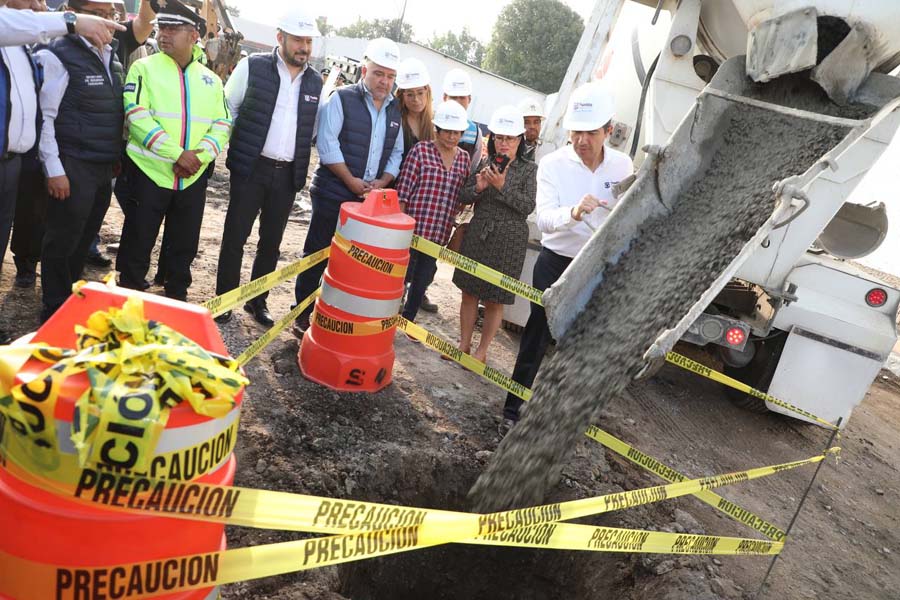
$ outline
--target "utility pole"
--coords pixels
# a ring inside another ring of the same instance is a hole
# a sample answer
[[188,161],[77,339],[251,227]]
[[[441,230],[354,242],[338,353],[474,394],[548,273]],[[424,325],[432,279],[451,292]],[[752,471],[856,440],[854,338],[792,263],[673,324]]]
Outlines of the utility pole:
[[401,43],[402,27],[404,19],[408,0],[404,0],[403,8],[399,19],[398,24],[396,36],[396,42]]

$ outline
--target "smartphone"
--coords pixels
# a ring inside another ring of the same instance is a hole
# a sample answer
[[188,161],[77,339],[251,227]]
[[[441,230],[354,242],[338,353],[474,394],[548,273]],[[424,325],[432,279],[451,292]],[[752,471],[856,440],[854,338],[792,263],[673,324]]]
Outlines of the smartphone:
[[510,162],[510,158],[505,155],[498,154],[492,156],[489,161],[489,164],[494,166],[498,173],[503,173],[503,172]]

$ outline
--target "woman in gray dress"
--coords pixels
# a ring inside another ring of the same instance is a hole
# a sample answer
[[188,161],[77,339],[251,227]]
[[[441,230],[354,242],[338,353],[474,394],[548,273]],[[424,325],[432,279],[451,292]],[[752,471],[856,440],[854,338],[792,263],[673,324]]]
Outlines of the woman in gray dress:
[[[525,257],[528,235],[527,217],[535,208],[537,166],[524,158],[524,120],[521,110],[513,106],[502,106],[493,113],[489,126],[491,134],[488,144],[488,156],[468,179],[460,194],[462,204],[474,204],[474,215],[464,235],[460,252],[470,258],[516,279],[520,277]],[[462,292],[460,312],[461,335],[459,348],[482,362],[486,361],[487,351],[501,324],[504,304],[513,304],[515,296],[511,293],[457,269],[452,280]],[[479,347],[472,354],[471,344],[478,313],[479,299],[485,305],[485,313]]]

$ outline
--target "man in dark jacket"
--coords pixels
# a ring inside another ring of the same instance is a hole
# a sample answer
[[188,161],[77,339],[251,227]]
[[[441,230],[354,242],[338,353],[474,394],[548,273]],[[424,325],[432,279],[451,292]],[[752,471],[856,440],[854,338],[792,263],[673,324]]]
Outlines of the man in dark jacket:
[[[398,176],[403,148],[400,110],[392,94],[399,58],[399,49],[396,43],[383,37],[368,42],[361,80],[357,84],[340,88],[323,105],[319,119],[317,145],[320,162],[311,184],[312,216],[304,246],[304,255],[308,256],[328,246],[335,232],[341,203],[348,201],[361,201],[369,191],[386,187]],[[298,304],[315,291],[326,265],[322,263],[298,275],[295,287],[295,297]],[[298,317],[293,329],[295,335],[302,336],[308,326],[312,306]]]
[[[41,256],[41,273],[43,296],[42,321],[47,320],[70,295],[72,283],[79,279],[88,250],[102,223],[111,199],[113,171],[120,158],[124,117],[122,99],[124,72],[113,45],[96,45],[77,34],[70,34],[52,42],[37,54],[45,75],[40,100],[43,122],[39,151],[46,175],[50,198],[47,209],[47,221]],[[79,13],[115,20],[116,10],[113,2],[78,0],[70,3],[70,8]]]
[[[275,270],[280,254],[280,246],[296,194],[306,183],[316,114],[323,83],[320,74],[308,64],[312,49],[313,38],[320,36],[314,18],[301,8],[292,6],[279,20],[277,36],[278,47],[271,54],[255,54],[241,60],[228,80],[225,91],[234,126],[227,162],[231,175],[230,196],[219,257],[216,290],[218,296],[239,286],[244,246],[257,216],[260,220],[259,239],[250,279],[256,279]],[[245,303],[245,309],[261,324],[269,326],[275,323],[266,305],[267,292]],[[230,321],[233,314],[229,311],[215,318],[220,323]]]

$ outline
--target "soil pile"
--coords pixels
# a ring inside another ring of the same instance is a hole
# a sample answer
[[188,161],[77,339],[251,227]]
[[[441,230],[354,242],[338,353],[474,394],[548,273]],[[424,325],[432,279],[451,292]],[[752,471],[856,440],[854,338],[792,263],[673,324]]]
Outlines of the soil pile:
[[643,365],[642,355],[662,331],[675,325],[771,214],[774,206],[773,184],[791,175],[800,174],[844,137],[848,130],[746,106],[734,106],[723,117],[722,133],[709,151],[714,155],[704,176],[688,186],[669,216],[648,223],[618,264],[608,266],[590,302],[539,373],[532,402],[524,409],[522,421],[505,437],[488,468],[470,492],[478,511],[490,511],[539,504],[558,478],[560,467],[589,423],[593,413],[622,392]]

